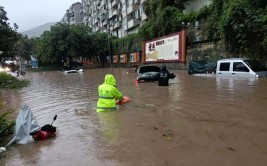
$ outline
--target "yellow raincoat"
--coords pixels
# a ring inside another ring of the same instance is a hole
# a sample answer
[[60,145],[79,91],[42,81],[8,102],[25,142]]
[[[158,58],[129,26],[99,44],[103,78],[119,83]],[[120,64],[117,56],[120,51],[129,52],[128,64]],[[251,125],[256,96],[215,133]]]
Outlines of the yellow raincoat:
[[116,100],[122,100],[123,98],[123,96],[116,86],[116,81],[115,77],[111,74],[107,74],[105,77],[104,83],[98,87],[98,92],[99,98],[97,104],[97,112],[108,111],[110,111],[116,109]]

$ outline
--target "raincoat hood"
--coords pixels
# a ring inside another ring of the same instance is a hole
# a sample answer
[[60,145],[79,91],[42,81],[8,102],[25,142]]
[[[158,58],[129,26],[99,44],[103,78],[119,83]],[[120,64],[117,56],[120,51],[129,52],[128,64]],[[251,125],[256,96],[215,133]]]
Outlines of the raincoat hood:
[[116,81],[115,77],[111,74],[107,74],[105,77],[104,83],[106,84],[110,84],[111,85],[116,86]]

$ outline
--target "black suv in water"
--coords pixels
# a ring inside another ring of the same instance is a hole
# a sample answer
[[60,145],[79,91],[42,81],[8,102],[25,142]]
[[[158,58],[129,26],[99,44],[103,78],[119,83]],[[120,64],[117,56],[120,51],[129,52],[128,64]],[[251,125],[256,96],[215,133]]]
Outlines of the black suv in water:
[[153,65],[147,65],[145,66],[140,66],[137,70],[138,75],[137,80],[138,82],[143,81],[158,81],[159,75],[159,73],[161,69],[159,66]]

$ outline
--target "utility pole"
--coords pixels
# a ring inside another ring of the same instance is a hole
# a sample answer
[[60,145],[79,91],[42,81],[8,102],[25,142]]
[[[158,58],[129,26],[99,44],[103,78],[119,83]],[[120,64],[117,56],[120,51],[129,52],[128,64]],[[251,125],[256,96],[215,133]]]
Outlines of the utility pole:
[[109,55],[109,59],[110,67],[113,67],[112,62],[111,52],[110,47],[111,47],[110,44],[110,32],[108,35],[108,45]]

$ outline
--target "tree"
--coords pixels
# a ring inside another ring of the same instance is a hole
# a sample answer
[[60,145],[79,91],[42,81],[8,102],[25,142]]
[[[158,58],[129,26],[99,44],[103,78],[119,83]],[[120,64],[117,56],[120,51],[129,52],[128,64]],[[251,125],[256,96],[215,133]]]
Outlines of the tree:
[[68,57],[72,58],[75,57],[85,57],[90,58],[94,56],[103,55],[107,53],[108,49],[108,33],[92,33],[91,29],[84,25],[75,25],[63,24],[59,23],[52,27],[50,31],[45,32],[37,41],[37,53],[40,60],[47,63],[54,63],[59,61]]
[[144,5],[144,11],[148,18],[148,20],[140,29],[139,33],[140,37],[144,40],[148,40],[154,38],[162,36],[179,31],[182,27],[182,22],[186,22],[187,18],[182,13],[185,8],[187,4],[187,0],[147,0]]
[[15,48],[16,43],[19,39],[21,34],[17,33],[16,28],[18,28],[17,24],[14,31],[13,29],[12,29],[7,21],[8,21],[7,14],[3,7],[1,5],[0,8],[0,51],[4,52],[1,54],[0,55],[0,59],[2,59],[4,57],[13,57],[15,52],[16,46]]
[[267,2],[264,0],[253,0],[239,1],[235,1],[224,5],[224,12],[220,19],[221,21],[222,36],[224,37],[226,48],[229,52],[235,55],[242,56],[250,57],[257,60],[267,60],[265,45],[265,41],[267,37]]
[[28,36],[24,35],[26,36],[24,36],[18,41],[17,46],[17,55],[18,55],[26,60],[30,60],[31,53],[32,54],[36,54],[37,50],[36,51],[36,46],[37,38],[30,38],[29,40]]

